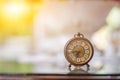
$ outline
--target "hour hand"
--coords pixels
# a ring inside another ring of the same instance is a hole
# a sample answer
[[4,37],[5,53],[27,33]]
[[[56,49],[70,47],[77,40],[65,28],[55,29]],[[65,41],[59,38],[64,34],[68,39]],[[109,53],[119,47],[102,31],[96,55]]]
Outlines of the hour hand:
[[75,57],[79,57],[80,51],[72,51],[72,53],[73,53],[77,56]]

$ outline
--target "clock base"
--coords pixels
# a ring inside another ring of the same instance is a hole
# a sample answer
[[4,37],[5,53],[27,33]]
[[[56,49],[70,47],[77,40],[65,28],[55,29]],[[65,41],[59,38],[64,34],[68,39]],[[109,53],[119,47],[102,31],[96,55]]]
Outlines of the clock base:
[[[89,71],[90,67],[89,63],[88,65],[87,63],[86,65],[87,69],[86,67],[86,72]],[[77,70],[81,69],[82,66],[74,66],[76,70]],[[73,70],[71,68],[72,66],[70,63],[68,67],[70,72],[71,71]]]

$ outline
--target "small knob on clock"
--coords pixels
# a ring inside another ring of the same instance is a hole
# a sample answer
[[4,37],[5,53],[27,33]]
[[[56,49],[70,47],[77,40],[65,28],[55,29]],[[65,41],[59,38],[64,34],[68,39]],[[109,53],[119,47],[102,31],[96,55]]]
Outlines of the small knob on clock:
[[82,37],[83,39],[84,35],[79,32],[73,36],[76,37]]

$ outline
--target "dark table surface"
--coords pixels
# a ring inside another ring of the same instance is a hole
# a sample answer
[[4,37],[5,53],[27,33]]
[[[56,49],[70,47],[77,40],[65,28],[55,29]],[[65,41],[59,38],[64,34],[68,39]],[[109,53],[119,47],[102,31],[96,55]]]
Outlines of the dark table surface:
[[49,72],[50,71],[46,72],[48,71],[44,72],[42,72],[36,73],[38,72],[28,73],[16,73],[18,72],[14,73],[8,73],[10,72],[6,73],[0,73],[0,80],[46,80],[53,79],[51,80],[64,79],[71,79],[69,80],[74,79],[89,79],[87,80],[92,79],[115,79],[113,80],[118,79],[120,79],[120,74],[116,72],[117,73],[104,73],[100,74],[102,73],[97,73],[93,72],[90,70],[86,71],[85,69],[81,68],[77,69],[74,69],[70,71],[68,68],[66,71],[62,71],[62,69],[59,73],[59,71],[54,72],[56,71],[52,72],[53,71]]

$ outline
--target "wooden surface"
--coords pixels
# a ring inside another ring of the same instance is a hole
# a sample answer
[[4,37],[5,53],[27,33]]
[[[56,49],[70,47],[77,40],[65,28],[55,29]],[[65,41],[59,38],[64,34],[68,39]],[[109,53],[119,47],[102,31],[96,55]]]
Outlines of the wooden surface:
[[42,80],[40,79],[45,80],[53,79],[51,80],[62,79],[89,79],[87,80],[92,79],[115,79],[113,80],[118,79],[120,79],[120,74],[30,74],[32,73],[28,74],[12,74],[6,73],[4,74],[0,74],[0,80]]

